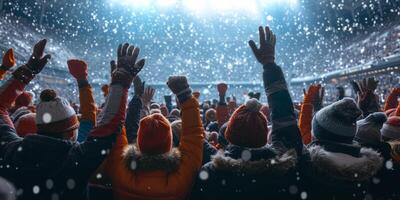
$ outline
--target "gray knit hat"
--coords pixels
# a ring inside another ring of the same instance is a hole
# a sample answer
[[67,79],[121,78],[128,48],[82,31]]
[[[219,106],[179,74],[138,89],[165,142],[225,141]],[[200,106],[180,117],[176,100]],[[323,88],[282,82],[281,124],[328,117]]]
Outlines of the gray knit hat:
[[314,137],[319,140],[326,140],[336,142],[347,143],[351,143],[357,131],[357,127],[356,123],[357,119],[363,112],[358,108],[356,103],[353,99],[349,98],[345,98],[325,107],[316,113],[312,121],[313,133]]
[[381,138],[381,134],[380,129],[381,129],[383,125],[387,120],[386,114],[382,112],[376,112],[369,115],[369,116],[364,119],[357,121],[357,128],[358,126],[357,132],[355,138],[356,141],[365,144],[376,144],[380,142]]

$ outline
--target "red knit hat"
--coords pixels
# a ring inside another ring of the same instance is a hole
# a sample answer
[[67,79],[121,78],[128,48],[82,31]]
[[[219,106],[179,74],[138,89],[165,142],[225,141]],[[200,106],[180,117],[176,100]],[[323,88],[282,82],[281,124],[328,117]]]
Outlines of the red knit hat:
[[15,126],[17,134],[21,137],[24,137],[31,134],[35,134],[37,131],[36,123],[35,122],[36,114],[34,113],[30,113],[22,116],[15,122]]
[[254,148],[258,148],[263,146],[267,143],[268,131],[268,122],[264,114],[260,112],[261,105],[257,99],[251,99],[246,102],[246,104],[239,107],[232,115],[228,123],[227,128],[225,132],[225,136],[228,141],[232,144],[244,147]]
[[138,132],[137,143],[140,151],[145,154],[162,154],[170,151],[172,147],[172,133],[171,126],[169,122],[163,115],[159,114],[154,114],[146,117],[141,120]]
[[24,92],[18,96],[15,101],[15,105],[20,107],[23,106],[28,106],[30,105],[32,100],[32,96],[31,94],[27,92]]

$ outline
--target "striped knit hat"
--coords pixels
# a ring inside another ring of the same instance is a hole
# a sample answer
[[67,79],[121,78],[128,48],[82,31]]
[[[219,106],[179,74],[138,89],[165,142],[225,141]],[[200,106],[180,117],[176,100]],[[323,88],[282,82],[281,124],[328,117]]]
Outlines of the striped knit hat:
[[60,97],[58,97],[55,91],[50,89],[45,89],[40,95],[40,102],[36,108],[37,112],[36,117],[36,124],[38,129],[38,133],[48,135],[54,134],[65,133],[76,129],[79,127],[79,123],[78,119],[74,110],[70,105],[68,101]]
[[383,138],[386,138],[390,140],[395,140],[400,139],[400,116],[393,115],[395,116],[390,116],[387,121],[383,126],[381,130],[381,134]]

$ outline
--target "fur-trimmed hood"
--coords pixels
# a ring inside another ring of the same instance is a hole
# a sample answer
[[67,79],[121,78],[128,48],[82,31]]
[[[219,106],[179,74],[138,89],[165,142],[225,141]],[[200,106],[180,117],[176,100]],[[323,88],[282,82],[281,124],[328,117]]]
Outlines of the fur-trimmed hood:
[[360,157],[355,157],[348,154],[342,153],[332,152],[328,151],[323,147],[319,145],[312,145],[309,149],[310,156],[313,170],[317,173],[323,178],[328,177],[332,179],[344,181],[363,181],[367,180],[377,173],[380,168],[381,168],[383,163],[383,159],[380,154],[376,151],[372,149],[368,148],[360,148]]
[[258,175],[256,174],[265,175],[269,175],[276,176],[285,175],[287,172],[295,167],[297,162],[297,154],[294,150],[290,150],[283,155],[268,157],[254,160],[250,159],[246,160],[246,157],[251,156],[252,151],[246,150],[242,152],[241,158],[235,158],[230,156],[229,153],[220,150],[216,155],[212,156],[211,164],[213,165],[216,170],[237,172],[244,173],[252,175]]
[[142,154],[139,150],[136,145],[128,145],[123,152],[123,159],[126,166],[130,171],[146,171],[163,170],[167,172],[172,172],[178,169],[180,164],[181,156],[179,149],[173,148],[170,152],[164,153],[166,154],[152,155]]

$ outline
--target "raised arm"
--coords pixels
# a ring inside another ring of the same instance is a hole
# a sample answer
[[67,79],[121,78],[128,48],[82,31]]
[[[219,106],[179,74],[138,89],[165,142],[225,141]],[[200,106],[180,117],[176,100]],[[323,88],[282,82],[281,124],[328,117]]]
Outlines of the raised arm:
[[398,99],[400,95],[400,88],[395,88],[393,89],[392,89],[390,93],[386,99],[385,101],[384,110],[385,111],[392,109],[397,107],[398,103]]
[[302,150],[302,145],[300,133],[298,128],[293,105],[281,67],[275,64],[275,51],[276,37],[268,27],[259,27],[260,48],[258,48],[253,40],[249,41],[249,44],[258,61],[262,64],[264,69],[263,76],[264,87],[267,95],[269,105],[270,105],[272,125],[272,144],[282,150],[294,148],[300,154]]
[[223,83],[219,83],[217,86],[217,88],[219,96],[219,101],[216,109],[218,126],[220,129],[229,119],[229,109],[225,99],[226,93],[226,92],[228,88],[227,84]]
[[201,121],[200,114],[199,104],[196,98],[192,96],[192,91],[189,86],[186,77],[182,76],[173,76],[168,79],[168,86],[176,96],[181,106],[182,120],[182,133],[179,147],[182,156],[180,165],[177,172],[175,172],[179,174],[177,182],[180,187],[183,187],[183,191],[190,191],[194,177],[197,172],[200,168],[202,164],[204,132],[203,126]]
[[13,74],[13,76],[0,87],[0,145],[0,152],[3,153],[3,149],[11,142],[22,139],[17,136],[12,122],[7,111],[11,108],[12,103],[15,101],[16,97],[20,95],[23,91],[25,87],[44,67],[47,63],[51,56],[47,55],[43,56],[45,47],[47,42],[45,39],[40,41],[34,46],[32,55],[26,64],[18,68]]
[[130,101],[128,105],[127,115],[125,124],[127,137],[129,143],[133,143],[136,141],[137,135],[137,131],[139,127],[140,118],[141,114],[142,102],[141,98],[142,98],[144,92],[145,82],[142,82],[139,76],[136,76],[134,80],[134,95]]
[[312,128],[313,108],[314,108],[313,103],[312,104],[314,98],[315,99],[317,95],[320,91],[321,89],[321,85],[311,85],[308,90],[308,92],[304,92],[304,100],[302,105],[301,108],[299,120],[299,126],[303,143],[307,144],[311,143],[312,137],[312,136],[311,132]]
[[82,142],[86,140],[87,136],[91,130],[95,126],[96,120],[96,112],[97,110],[93,94],[91,85],[89,83],[87,78],[88,74],[87,69],[87,65],[84,61],[78,60],[72,59],[74,60],[68,60],[67,65],[68,63],[68,68],[70,73],[76,80],[78,84],[79,90],[80,109],[82,114],[80,122],[79,130],[78,135],[78,142]]
[[110,92],[108,96],[104,107],[98,117],[96,126],[89,134],[86,140],[78,146],[76,148],[73,155],[69,157],[69,163],[81,163],[74,168],[78,168],[84,174],[90,174],[98,167],[105,157],[108,151],[112,146],[118,133],[120,133],[125,120],[128,90],[134,77],[140,72],[144,65],[144,59],[137,62],[136,61],[139,54],[139,49],[129,45],[127,42],[123,46],[121,44],[118,49],[118,61],[116,69],[112,73],[112,78]]

